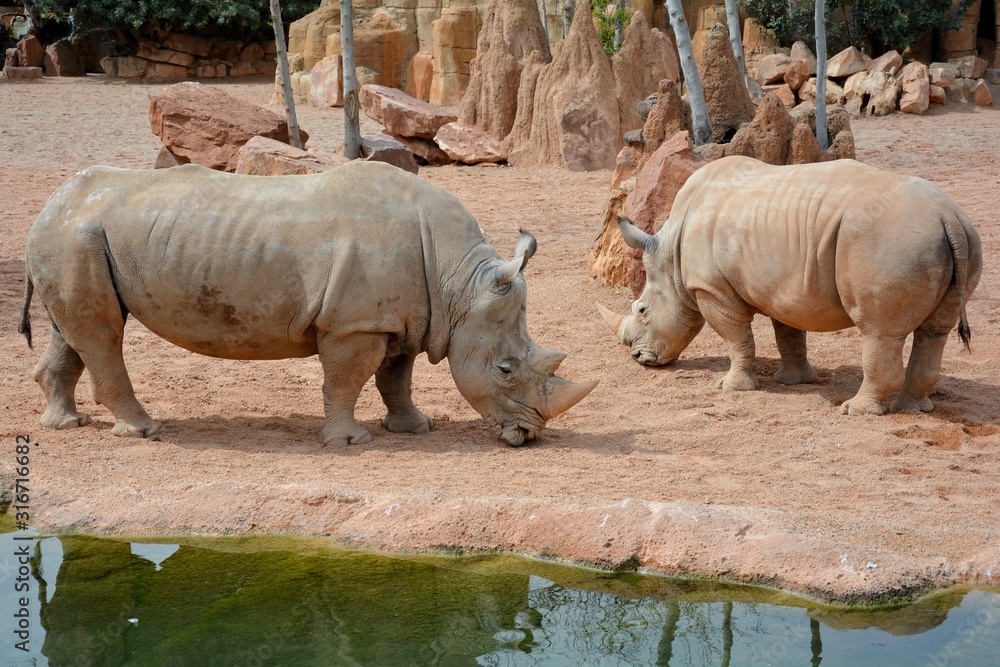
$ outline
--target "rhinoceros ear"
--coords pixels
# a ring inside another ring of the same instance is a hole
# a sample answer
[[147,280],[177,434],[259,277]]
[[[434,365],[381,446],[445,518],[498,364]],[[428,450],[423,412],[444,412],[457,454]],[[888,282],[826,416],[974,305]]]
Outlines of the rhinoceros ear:
[[500,265],[497,277],[497,287],[502,289],[507,287],[525,267],[528,261],[534,254],[537,248],[537,243],[535,238],[529,233],[519,229],[520,236],[515,246],[513,259]]
[[628,218],[620,216],[618,218],[619,227],[624,241],[629,247],[643,250],[643,253],[654,254],[658,246],[658,241],[656,237],[646,233],[634,226]]

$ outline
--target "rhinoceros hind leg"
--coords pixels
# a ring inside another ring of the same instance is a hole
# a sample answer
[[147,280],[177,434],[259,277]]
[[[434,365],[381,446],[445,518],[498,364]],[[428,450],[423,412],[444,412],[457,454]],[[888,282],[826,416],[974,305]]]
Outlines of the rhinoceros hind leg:
[[[112,429],[112,434],[121,437],[145,438],[158,434],[162,429],[162,424],[150,417],[135,396],[133,388],[124,363],[122,352],[123,324],[115,332],[114,337],[102,335],[87,347],[87,352],[81,355],[83,361],[90,373],[94,386],[94,399],[109,409],[117,420]],[[94,328],[104,328],[99,322]]]
[[855,415],[871,414],[881,415],[886,412],[882,401],[902,384],[904,374],[902,362],[902,353],[904,338],[863,334],[862,347],[862,363],[864,378],[857,394],[840,406],[840,414]]
[[782,363],[774,374],[774,379],[778,382],[785,385],[806,384],[814,382],[817,376],[807,359],[806,332],[786,325],[772,318],[776,341]]
[[381,421],[382,426],[391,432],[425,434],[434,426],[432,420],[420,412],[412,402],[412,373],[415,357],[404,354],[391,357],[386,357],[376,373],[376,385],[388,410],[387,414]]
[[933,410],[933,402],[927,396],[928,391],[937,383],[940,373],[941,360],[947,339],[947,332],[932,331],[921,328],[914,332],[913,346],[907,366],[903,384],[891,406],[891,412],[915,411],[928,412]]
[[64,429],[88,425],[91,421],[90,416],[76,411],[75,389],[84,369],[84,364],[78,353],[68,345],[60,332],[53,326],[50,340],[44,354],[35,368],[34,377],[41,387],[47,401],[47,407],[40,420],[42,425],[49,428]]
[[354,409],[358,398],[367,380],[375,374],[385,356],[387,336],[380,334],[359,333],[340,337],[327,333],[319,335],[317,343],[324,374],[323,396],[327,421],[319,435],[319,442],[324,445],[343,446],[354,444],[364,444],[372,441],[371,434],[354,420]]

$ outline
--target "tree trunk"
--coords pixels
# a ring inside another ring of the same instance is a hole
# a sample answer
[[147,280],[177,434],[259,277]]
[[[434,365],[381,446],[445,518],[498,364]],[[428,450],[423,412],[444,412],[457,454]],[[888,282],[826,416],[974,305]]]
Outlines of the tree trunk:
[[281,15],[279,0],[270,0],[270,7],[275,36],[279,74],[282,84],[284,103],[288,125],[291,145],[299,149],[303,148],[297,120],[291,86],[286,46]]
[[345,157],[352,160],[361,157],[360,148],[361,143],[360,130],[358,90],[354,52],[352,0],[340,0],[341,16],[341,36],[344,95]]
[[576,0],[564,0],[563,18],[562,35],[564,40],[568,33],[573,20],[573,18],[575,11]]
[[545,0],[540,0],[540,11],[543,27],[547,43],[550,39],[549,32],[547,17],[547,12]]
[[615,5],[615,10],[619,17],[615,22],[614,40],[613,42],[616,53],[621,47],[624,37],[624,24],[620,14],[625,11],[625,0],[616,0]]
[[681,0],[666,0],[666,4],[670,21],[676,40],[684,81],[687,88],[688,98],[691,109],[695,145],[701,145],[711,142],[711,126],[701,81],[695,64],[689,28],[683,12]]
[[745,65],[743,48],[737,3],[737,0],[725,0],[727,17],[727,21],[730,40],[739,69],[742,78],[745,83],[747,75]]
[[816,100],[815,104],[816,110],[816,134],[820,147],[825,151],[829,146],[827,127],[826,92],[827,88],[827,55],[825,21],[825,2],[821,0],[815,3],[815,26],[817,67]]

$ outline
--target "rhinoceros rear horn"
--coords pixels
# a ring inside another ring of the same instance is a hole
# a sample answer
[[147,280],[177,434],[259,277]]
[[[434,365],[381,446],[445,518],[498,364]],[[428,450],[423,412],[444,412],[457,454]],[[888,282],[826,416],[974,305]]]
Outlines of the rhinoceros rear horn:
[[576,383],[557,377],[551,377],[546,382],[546,394],[543,404],[538,411],[546,421],[550,420],[568,410],[586,397],[597,385],[598,381],[583,383]]
[[657,238],[644,232],[631,223],[630,219],[620,216],[617,219],[624,242],[630,247],[636,249],[641,249],[645,253],[654,254],[658,246],[658,242]]
[[515,246],[513,259],[500,265],[497,277],[497,287],[504,288],[510,284],[523,269],[526,265],[528,260],[533,256],[537,248],[537,242],[533,235],[523,230],[519,230],[520,236]]
[[549,376],[554,375],[563,360],[567,357],[566,353],[543,348],[540,348],[534,353],[532,361],[536,371],[544,376]]

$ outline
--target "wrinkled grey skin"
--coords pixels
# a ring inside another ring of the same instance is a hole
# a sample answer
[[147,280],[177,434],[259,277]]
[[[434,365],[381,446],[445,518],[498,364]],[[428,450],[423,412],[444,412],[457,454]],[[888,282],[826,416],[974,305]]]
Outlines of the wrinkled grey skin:
[[92,375],[96,400],[114,412],[116,436],[147,437],[162,430],[136,400],[121,354],[125,321],[130,314],[162,338],[194,352],[230,359],[278,359],[319,355],[323,368],[326,423],[318,439],[325,444],[365,443],[372,436],[353,419],[354,406],[365,382],[373,375],[388,412],[382,423],[389,431],[423,433],[433,426],[411,400],[411,377],[415,357],[425,351],[433,364],[447,357],[459,391],[508,443],[516,446],[537,437],[546,422],[581,400],[597,383],[578,385],[553,376],[564,354],[534,346],[525,324],[526,285],[521,272],[536,247],[534,238],[523,232],[511,261],[505,261],[483,237],[475,220],[451,194],[421,179],[382,163],[353,163],[322,174],[284,177],[237,176],[190,165],[157,171],[133,171],[96,167],[76,174],[53,195],[29,232],[26,251],[26,296],[20,330],[30,338],[28,306],[36,288],[52,322],[52,337],[34,372],[48,402],[41,424],[55,428],[83,427],[91,417],[76,411],[74,390],[85,366]]
[[[628,246],[641,249],[648,282],[628,317],[620,317],[600,306],[603,315],[637,362],[654,367],[675,361],[707,321],[729,346],[730,370],[718,385],[727,390],[752,390],[760,386],[751,369],[755,351],[751,322],[756,313],[771,317],[782,363],[773,377],[782,384],[812,383],[817,377],[806,356],[806,331],[834,331],[856,325],[861,332],[864,380],[857,394],[839,407],[844,414],[884,414],[884,398],[899,389],[889,409],[930,411],[934,406],[926,393],[938,380],[944,343],[955,324],[967,348],[970,334],[964,307],[979,281],[983,253],[978,232],[965,213],[938,188],[923,179],[895,175],[851,160],[777,167],[744,157],[727,157],[700,168],[676,196],[668,221],[654,237],[619,219],[623,237]],[[913,349],[904,370],[902,358],[904,340],[913,332]]]

